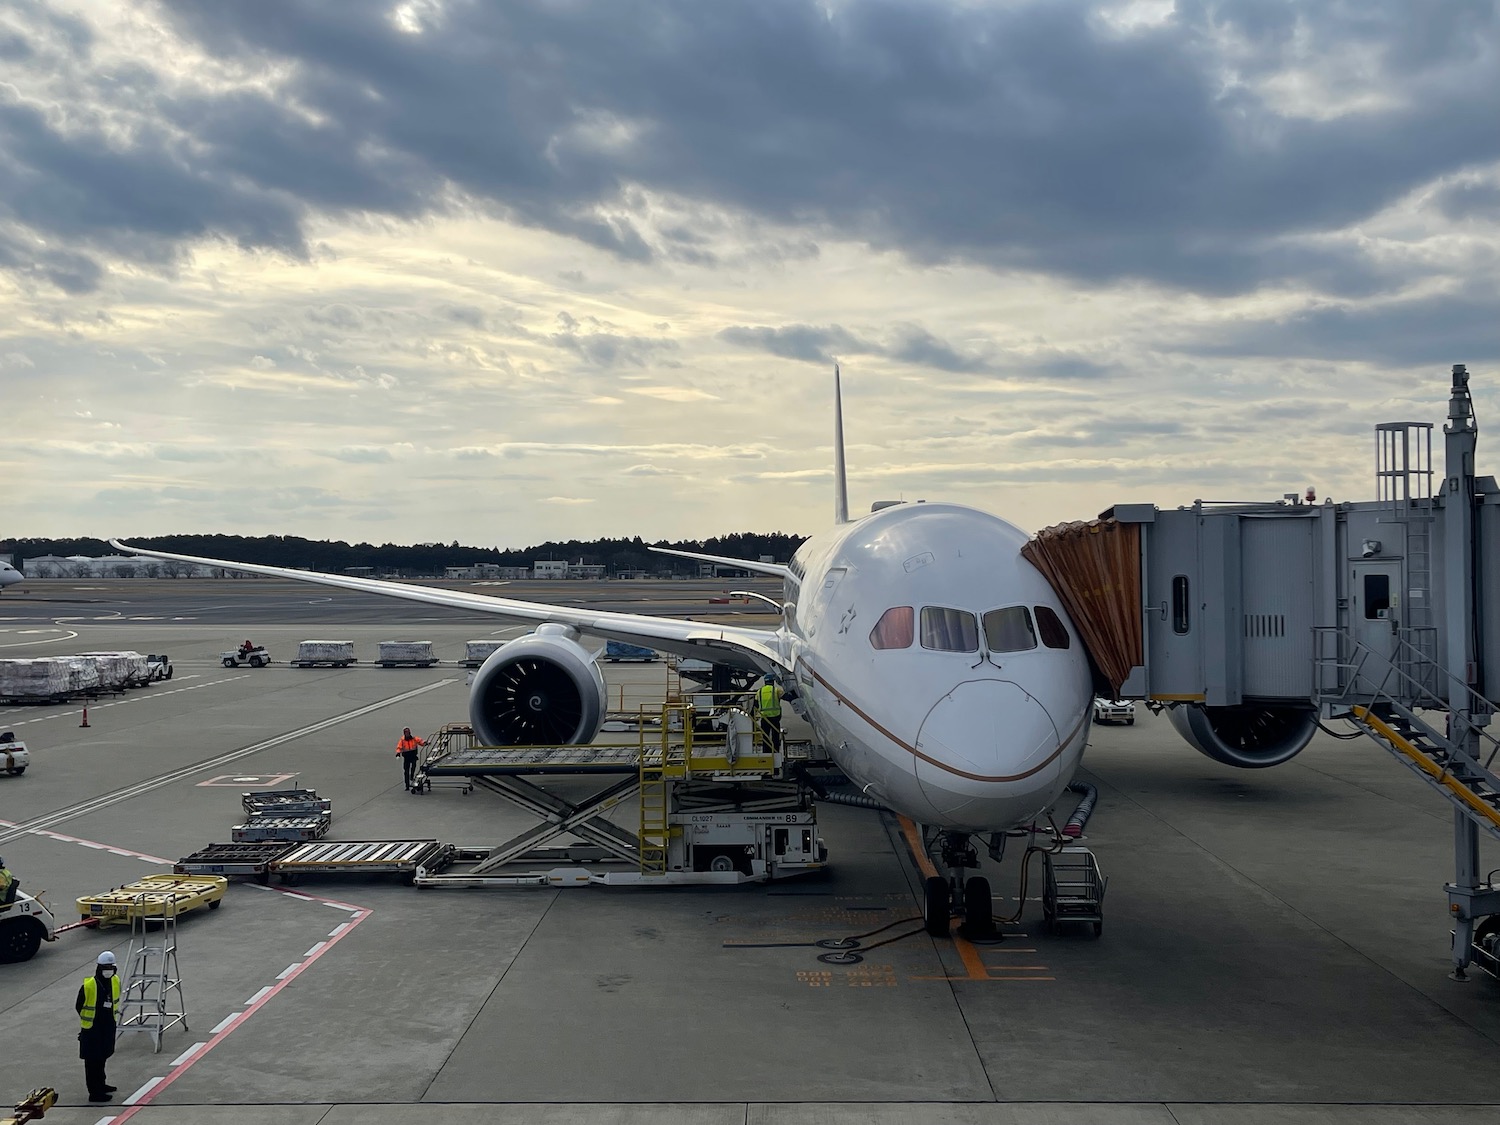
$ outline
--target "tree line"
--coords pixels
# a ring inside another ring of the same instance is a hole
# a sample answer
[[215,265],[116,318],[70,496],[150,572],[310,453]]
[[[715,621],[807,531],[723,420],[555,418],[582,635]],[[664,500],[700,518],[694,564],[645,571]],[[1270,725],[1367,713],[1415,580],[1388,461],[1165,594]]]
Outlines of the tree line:
[[[413,577],[441,575],[445,568],[489,563],[504,566],[530,566],[537,560],[558,560],[605,566],[607,575],[635,572],[668,575],[696,574],[696,563],[650,553],[648,545],[754,560],[767,556],[785,564],[805,537],[793,534],[741,532],[702,540],[656,541],[648,544],[640,538],[552,541],[519,550],[436,543],[405,545],[320,541],[291,536],[176,535],[125,539],[134,546],[176,553],[275,566],[338,572],[351,567],[368,567],[379,573]],[[90,538],[23,538],[10,541],[8,548],[19,566],[23,560],[45,555],[98,557],[117,553],[106,541]]]

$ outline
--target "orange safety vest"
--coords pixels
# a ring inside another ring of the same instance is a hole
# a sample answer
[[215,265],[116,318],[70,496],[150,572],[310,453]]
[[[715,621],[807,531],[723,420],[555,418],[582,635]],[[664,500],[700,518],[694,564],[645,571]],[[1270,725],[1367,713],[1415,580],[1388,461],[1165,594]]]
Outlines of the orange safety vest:
[[414,752],[421,746],[425,745],[425,740],[414,737],[409,739],[403,737],[398,743],[396,751],[397,755],[407,752]]

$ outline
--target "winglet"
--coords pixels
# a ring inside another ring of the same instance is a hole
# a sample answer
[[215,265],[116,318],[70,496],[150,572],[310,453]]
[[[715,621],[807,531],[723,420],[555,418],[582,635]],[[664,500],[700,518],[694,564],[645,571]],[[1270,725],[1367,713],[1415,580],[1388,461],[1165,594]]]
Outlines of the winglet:
[[835,366],[834,437],[834,514],[836,524],[849,523],[842,412],[840,368],[836,362]]

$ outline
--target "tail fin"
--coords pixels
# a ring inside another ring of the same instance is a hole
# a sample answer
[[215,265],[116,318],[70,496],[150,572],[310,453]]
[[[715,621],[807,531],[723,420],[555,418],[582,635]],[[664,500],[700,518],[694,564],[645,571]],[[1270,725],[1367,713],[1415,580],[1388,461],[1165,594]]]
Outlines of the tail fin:
[[840,524],[849,523],[841,395],[840,372],[839,366],[836,362],[835,370],[834,463],[834,507],[835,523]]

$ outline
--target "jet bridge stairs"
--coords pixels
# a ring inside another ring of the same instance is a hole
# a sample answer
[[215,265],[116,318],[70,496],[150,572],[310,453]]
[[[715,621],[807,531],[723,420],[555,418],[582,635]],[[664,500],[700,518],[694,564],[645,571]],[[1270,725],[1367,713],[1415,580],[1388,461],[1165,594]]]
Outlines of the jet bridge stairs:
[[[1317,698],[1326,716],[1347,719],[1455,807],[1455,879],[1445,887],[1456,928],[1454,936],[1454,978],[1465,979],[1465,966],[1471,961],[1500,978],[1500,887],[1480,878],[1477,842],[1478,830],[1500,841],[1500,740],[1489,730],[1496,705],[1463,683],[1431,657],[1421,638],[1397,637],[1390,653],[1377,652],[1340,627],[1317,628]],[[1467,705],[1454,708],[1448,695]]]

